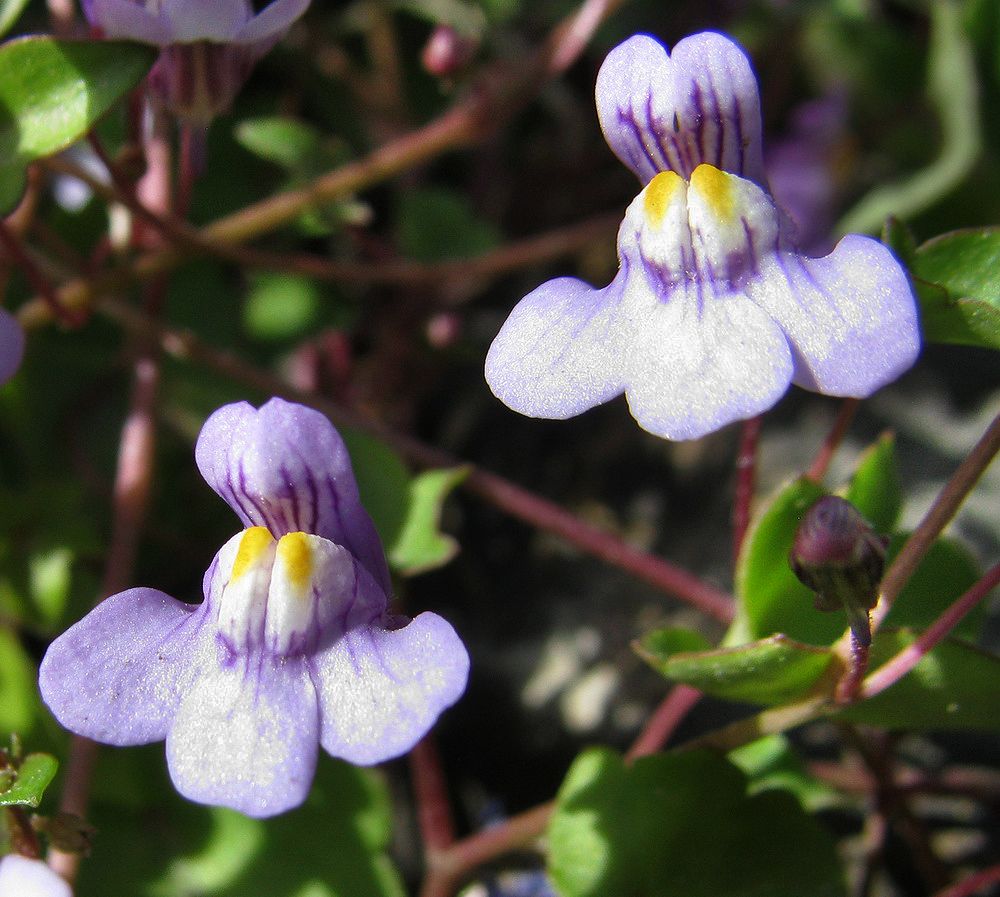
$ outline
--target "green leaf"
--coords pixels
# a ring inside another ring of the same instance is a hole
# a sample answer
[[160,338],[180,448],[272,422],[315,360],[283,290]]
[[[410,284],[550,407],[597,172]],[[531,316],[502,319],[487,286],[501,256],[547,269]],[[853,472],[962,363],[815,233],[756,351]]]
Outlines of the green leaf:
[[16,22],[29,0],[0,0],[0,36],[5,35]]
[[858,510],[878,533],[889,533],[893,530],[902,506],[902,493],[895,455],[895,437],[891,434],[885,434],[864,452],[860,459],[854,476],[845,496]]
[[451,191],[429,188],[409,191],[401,196],[397,214],[397,229],[401,249],[409,257],[422,262],[431,262],[473,256],[494,248],[500,242],[500,235],[493,226],[477,218],[466,199]]
[[54,778],[58,768],[58,762],[52,755],[41,753],[33,753],[26,756],[18,768],[16,778],[12,786],[0,794],[0,806],[23,805],[34,808],[38,806],[48,786]]
[[245,148],[256,155],[280,166],[291,173],[310,177],[344,160],[347,153],[347,147],[325,136],[314,127],[304,122],[284,117],[271,116],[244,120],[237,127],[235,135],[238,142]]
[[0,197],[10,204],[9,171],[24,167],[28,162],[64,149],[84,134],[98,118],[143,77],[156,57],[155,48],[124,42],[64,41],[46,37],[29,37],[9,42],[0,47],[0,180],[5,186]]
[[[960,640],[947,639],[921,660],[913,670],[897,683],[878,695],[840,713],[838,717],[851,721],[892,729],[964,730],[975,729],[996,731],[1000,726],[997,708],[1000,704],[1000,659]],[[873,670],[914,641],[917,635],[913,630],[880,631],[873,642],[869,666]]]
[[[977,562],[967,549],[958,542],[943,538],[934,543],[895,601],[886,619],[887,625],[922,630],[931,625],[947,607],[979,579],[980,572]],[[955,635],[974,640],[978,635],[986,612],[985,605],[981,604],[962,620],[954,630]],[[903,533],[894,537],[887,550],[887,565],[897,555],[909,534]]]
[[35,721],[38,704],[35,685],[36,675],[35,664],[22,647],[16,635],[7,628],[0,627],[0,732],[6,733],[15,732],[25,733],[30,731]]
[[762,638],[780,632],[796,640],[812,644],[828,645],[842,633],[846,624],[843,614],[817,612],[813,605],[813,593],[796,578],[787,562],[796,530],[805,511],[827,492],[823,487],[806,478],[800,478],[785,486],[758,515],[750,528],[736,570],[736,590],[749,639]]
[[804,695],[820,678],[832,659],[830,652],[824,649],[796,642],[780,634],[743,646],[695,652],[671,650],[676,641],[669,630],[647,634],[637,646],[638,653],[668,679],[691,686],[717,698],[762,705],[781,704]]
[[905,180],[876,187],[855,206],[837,225],[839,233],[862,232],[877,232],[890,215],[906,218],[916,215],[943,197],[963,180],[970,171],[981,151],[982,139],[980,124],[978,79],[974,54],[962,21],[961,5],[953,0],[940,0],[930,4],[931,24],[927,94],[936,111],[942,135],[942,146],[937,159],[928,166]]
[[618,754],[603,748],[582,753],[573,764],[559,792],[549,831],[549,872],[561,897],[677,897],[833,897],[844,893],[832,838],[786,792],[772,791],[748,797],[746,777],[723,757],[703,751],[640,758],[628,769]]
[[251,336],[261,340],[283,341],[302,336],[312,328],[319,316],[322,302],[316,282],[308,278],[284,274],[266,274],[257,278],[246,299],[243,309],[243,320],[245,329]]
[[414,478],[409,485],[407,514],[398,536],[388,550],[389,559],[394,568],[406,574],[411,575],[439,567],[451,560],[458,551],[458,544],[454,538],[440,531],[441,513],[446,496],[469,474],[466,467],[428,471]]
[[764,737],[734,750],[727,755],[730,761],[740,768],[749,779],[748,792],[752,795],[768,790],[779,789],[791,792],[808,812],[812,813],[841,804],[842,799],[836,790],[812,777],[785,735],[776,734]]
[[372,518],[384,546],[393,545],[399,537],[405,523],[411,478],[410,472],[398,454],[381,441],[358,431],[342,427],[340,431],[348,448],[362,503]]
[[956,231],[942,235],[923,244],[916,251],[911,266],[912,275],[917,279],[923,330],[926,339],[937,342],[963,344],[1000,349],[1000,227]]

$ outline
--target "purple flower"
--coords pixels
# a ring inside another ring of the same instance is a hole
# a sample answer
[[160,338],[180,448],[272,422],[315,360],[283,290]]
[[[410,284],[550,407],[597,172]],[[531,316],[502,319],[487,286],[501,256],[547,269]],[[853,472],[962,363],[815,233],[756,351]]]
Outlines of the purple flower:
[[308,8],[311,0],[276,0],[255,16],[250,0],[82,0],[87,19],[108,37],[133,40],[162,47],[162,52],[150,76],[150,85],[168,108],[180,117],[205,125],[217,114],[228,107],[257,62]]
[[0,307],[0,385],[12,377],[20,365],[23,358],[25,341],[23,331],[16,319],[5,310]]
[[0,857],[0,897],[73,897],[69,884],[41,860],[14,854]]
[[193,607],[150,588],[137,588],[112,596],[52,643],[40,667],[40,693],[59,721],[73,732],[112,745],[135,745],[166,739],[168,767],[176,788],[193,801],[232,807],[250,816],[267,817],[299,805],[309,792],[320,744],[330,754],[361,765],[376,764],[408,751],[465,689],[469,656],[451,626],[432,612],[408,621],[388,613],[390,579],[378,536],[360,501],[344,443],[325,417],[311,409],[274,398],[258,411],[245,403],[224,406],[207,419],[198,441],[195,460],[209,485],[229,503],[246,528],[222,546],[204,577],[204,603]]
[[865,397],[912,366],[920,347],[914,300],[906,275],[891,253],[876,240],[849,234],[825,258],[811,259],[795,250],[787,217],[776,207],[764,185],[758,88],[747,58],[732,41],[716,33],[702,33],[680,41],[671,57],[651,36],[635,35],[610,53],[597,77],[597,111],[609,146],[638,176],[644,187],[626,211],[618,236],[619,272],[609,286],[598,290],[575,278],[561,278],[545,283],[517,304],[492,345],[486,361],[486,378],[494,393],[511,408],[529,416],[566,419],[625,392],[632,414],[644,429],[670,439],[691,439],[770,408],[792,383],[830,395]]

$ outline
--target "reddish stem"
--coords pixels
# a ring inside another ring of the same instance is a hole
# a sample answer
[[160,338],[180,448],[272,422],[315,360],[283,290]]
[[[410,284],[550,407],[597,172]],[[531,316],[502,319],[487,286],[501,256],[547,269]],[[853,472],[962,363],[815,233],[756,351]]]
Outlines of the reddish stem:
[[756,459],[763,420],[763,416],[759,415],[743,422],[740,435],[736,461],[736,479],[732,512],[733,554],[734,565],[738,562],[750,521],[755,487]]
[[970,897],[983,893],[987,887],[1000,882],[1000,864],[971,875],[954,884],[936,892],[933,897]]
[[861,682],[868,667],[870,644],[859,641],[853,629],[850,634],[851,648],[849,665],[845,674],[838,683],[835,692],[835,703],[840,704],[848,704],[857,699],[861,685]]
[[827,435],[806,475],[807,478],[817,483],[823,480],[834,455],[844,438],[857,411],[861,401],[855,398],[847,398],[842,404],[832,427]]
[[641,733],[626,754],[626,761],[630,762],[641,757],[654,753],[662,748],[683,721],[687,714],[698,702],[702,696],[701,692],[689,686],[681,684],[674,687],[650,717]]
[[78,326],[84,322],[86,315],[67,308],[61,303],[57,292],[36,264],[18,238],[10,229],[4,220],[0,217],[0,243],[11,260],[19,267],[33,290],[43,297],[55,318],[70,326]]
[[445,779],[437,746],[432,732],[421,740],[411,751],[408,758],[418,814],[418,819],[426,854],[430,856],[450,846],[455,840],[454,828]]
[[902,650],[869,676],[863,683],[863,697],[868,698],[890,687],[908,673],[938,644],[953,630],[956,625],[1000,583],[1000,562],[991,568],[982,578],[961,596],[928,628],[910,645]]

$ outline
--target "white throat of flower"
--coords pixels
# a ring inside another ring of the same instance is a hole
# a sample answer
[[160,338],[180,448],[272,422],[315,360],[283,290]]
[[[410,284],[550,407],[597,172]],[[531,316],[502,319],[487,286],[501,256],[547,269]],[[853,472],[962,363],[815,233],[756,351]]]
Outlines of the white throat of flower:
[[768,195],[753,182],[722,171],[709,164],[701,164],[694,170],[688,182],[671,170],[658,173],[629,206],[622,227],[622,246],[634,245],[642,261],[655,272],[657,279],[671,283],[687,280],[736,282],[758,272],[760,259],[777,247],[779,232],[779,214]]
[[300,532],[289,533],[276,540],[265,527],[251,527],[229,541],[220,552],[216,581],[223,583],[218,610],[218,631],[235,653],[262,649],[279,657],[314,650],[322,628],[335,614],[342,613],[346,625],[356,594],[354,559],[346,549],[318,536]]

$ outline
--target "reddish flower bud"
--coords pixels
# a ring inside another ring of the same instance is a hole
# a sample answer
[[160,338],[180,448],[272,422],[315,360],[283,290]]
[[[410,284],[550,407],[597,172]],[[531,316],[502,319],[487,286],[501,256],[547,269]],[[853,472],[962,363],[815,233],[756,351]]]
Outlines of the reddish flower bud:
[[462,34],[449,25],[438,25],[431,34],[421,53],[422,65],[429,74],[439,77],[449,77],[464,69],[472,59],[478,46],[478,40]]
[[877,601],[888,539],[875,533],[872,527],[850,503],[840,497],[830,495],[820,499],[806,512],[797,530],[789,560],[793,571],[802,582],[816,593],[815,606],[822,611],[846,610],[851,628],[858,642],[866,646],[871,641],[869,613]]

